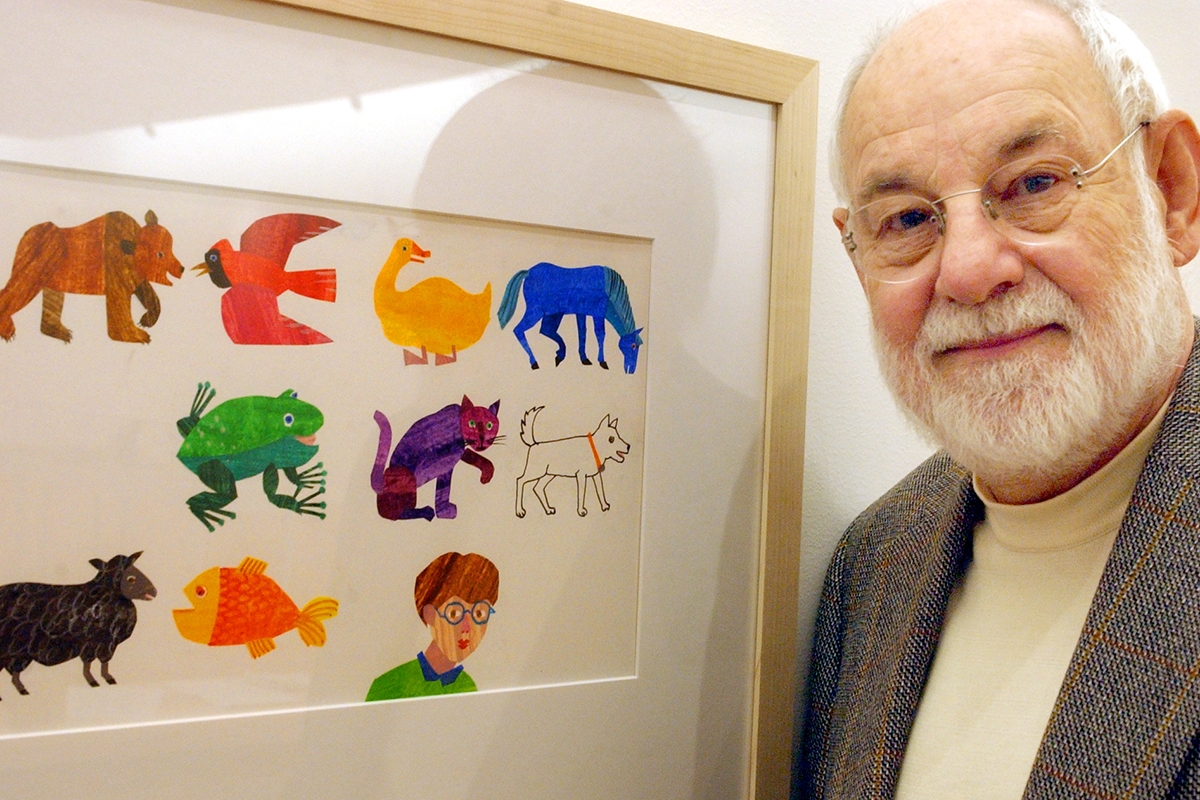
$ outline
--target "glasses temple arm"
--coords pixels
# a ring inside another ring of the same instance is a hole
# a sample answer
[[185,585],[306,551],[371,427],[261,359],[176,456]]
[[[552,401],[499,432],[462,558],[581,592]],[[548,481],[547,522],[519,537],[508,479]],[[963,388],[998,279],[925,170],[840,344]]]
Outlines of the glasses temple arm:
[[1118,151],[1140,131],[1151,124],[1149,120],[1144,120],[1128,134],[1098,163],[1091,168],[1081,173],[1081,177],[1089,177],[1104,166]]

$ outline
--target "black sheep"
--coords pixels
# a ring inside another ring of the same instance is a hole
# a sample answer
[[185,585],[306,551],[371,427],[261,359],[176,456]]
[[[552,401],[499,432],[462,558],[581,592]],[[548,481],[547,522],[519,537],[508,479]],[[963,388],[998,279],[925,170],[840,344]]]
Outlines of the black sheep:
[[132,564],[142,555],[140,551],[128,556],[116,555],[106,563],[99,559],[89,561],[99,573],[87,584],[57,585],[37,583],[17,583],[0,586],[0,668],[8,671],[17,690],[23,695],[29,694],[20,679],[20,673],[33,662],[51,666],[79,657],[83,662],[83,676],[92,687],[99,685],[90,670],[91,662],[99,658],[102,676],[109,685],[117,683],[107,668],[117,646],[133,633],[138,614],[132,600],[149,600],[156,595],[156,589],[148,578]]

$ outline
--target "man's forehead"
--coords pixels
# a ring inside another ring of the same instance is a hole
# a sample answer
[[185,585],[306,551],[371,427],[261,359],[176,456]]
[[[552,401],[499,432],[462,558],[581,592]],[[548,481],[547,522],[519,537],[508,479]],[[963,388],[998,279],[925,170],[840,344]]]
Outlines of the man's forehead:
[[975,63],[993,51],[1002,55],[1017,47],[1049,45],[1051,53],[1061,53],[1063,44],[1084,46],[1077,27],[1065,13],[1047,3],[1036,0],[944,0],[912,16],[900,24],[881,42],[871,59],[885,64],[888,72],[899,66],[907,68],[921,64],[950,65]]
[[[869,150],[873,156],[895,150],[926,152],[938,146],[938,137],[952,137],[958,142],[982,151],[1019,150],[1046,130],[1084,125],[1083,120],[1098,113],[1115,119],[1105,85],[1075,27],[1054,10],[1022,0],[951,0],[909,20],[884,42],[868,64],[849,99],[843,124],[844,156],[852,169]],[[862,182],[851,168],[846,172],[853,186]]]
[[[1038,153],[1083,157],[1071,145],[1083,139],[1083,130],[1073,121],[1044,113],[1024,114],[1027,109],[1014,105],[1011,115],[1003,115],[993,124],[975,127],[969,119],[965,125],[946,124],[876,139],[870,142],[857,157],[857,172],[852,175],[852,205],[860,205],[881,194],[901,192],[920,194],[943,191],[947,188],[928,185],[931,175],[943,171],[943,155],[951,148],[971,155],[962,166],[973,171],[972,178],[979,180],[1002,164],[1017,158]],[[954,148],[945,147],[946,141],[954,141]]]

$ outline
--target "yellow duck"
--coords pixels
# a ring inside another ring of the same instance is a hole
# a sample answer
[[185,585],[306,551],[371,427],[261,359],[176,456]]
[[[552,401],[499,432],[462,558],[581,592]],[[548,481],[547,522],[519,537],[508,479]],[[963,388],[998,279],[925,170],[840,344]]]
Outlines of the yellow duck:
[[480,339],[490,319],[491,289],[490,281],[479,294],[470,294],[448,279],[440,277],[427,278],[407,290],[399,291],[394,287],[399,271],[410,262],[423,263],[431,254],[408,238],[401,238],[395,244],[376,280],[374,290],[375,310],[387,339],[403,347],[420,347],[420,355],[404,350],[405,365],[428,363],[428,352],[434,353],[436,366],[451,363],[457,360],[457,351],[471,346]]

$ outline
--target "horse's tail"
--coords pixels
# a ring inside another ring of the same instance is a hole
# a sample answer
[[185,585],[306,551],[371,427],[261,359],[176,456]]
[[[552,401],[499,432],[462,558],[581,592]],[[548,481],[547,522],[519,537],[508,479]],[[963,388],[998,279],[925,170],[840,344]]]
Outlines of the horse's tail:
[[529,270],[520,270],[514,274],[507,284],[497,315],[500,328],[503,329],[511,319],[515,311],[518,295]]
[[532,447],[538,443],[533,430],[534,422],[538,413],[545,407],[543,406],[536,406],[527,410],[523,416],[520,425],[520,437],[522,442],[528,447]]
[[604,274],[605,290],[608,300],[606,318],[613,323],[618,334],[624,336],[636,327],[629,299],[627,287],[621,275],[610,267],[603,267]]
[[377,495],[382,492],[384,484],[384,471],[391,443],[392,432],[389,421],[383,413],[377,410],[374,414],[374,418],[380,429],[380,436],[375,460],[371,476],[371,486]]

